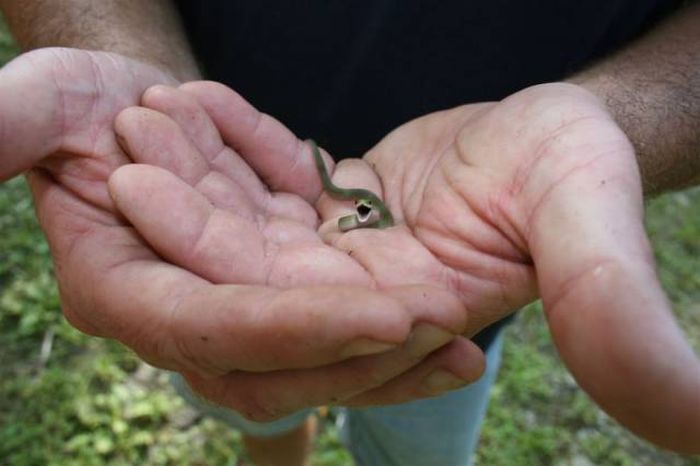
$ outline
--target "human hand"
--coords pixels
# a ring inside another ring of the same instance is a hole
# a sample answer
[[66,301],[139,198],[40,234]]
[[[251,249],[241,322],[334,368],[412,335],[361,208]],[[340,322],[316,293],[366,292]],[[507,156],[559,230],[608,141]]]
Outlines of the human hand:
[[[241,153],[270,186],[316,201],[325,223],[319,228],[327,242],[348,253],[369,272],[374,286],[388,287],[409,281],[445,286],[459,294],[471,313],[465,333],[469,335],[542,294],[554,337],[566,362],[584,387],[609,412],[639,434],[670,448],[685,452],[693,448],[698,414],[686,408],[697,402],[697,360],[676,327],[656,278],[641,221],[641,194],[634,156],[627,140],[593,96],[566,84],[531,88],[499,103],[470,105],[420,118],[391,133],[365,157],[365,161],[348,160],[338,163],[333,180],[340,186],[364,187],[383,194],[398,221],[398,226],[387,230],[362,229],[340,234],[336,219],[353,210],[351,205],[318,195],[321,188],[307,148],[296,141],[270,143],[258,113],[247,122],[233,117],[230,109],[241,105],[240,98],[217,85],[187,84],[185,90],[195,95],[227,139],[235,139],[241,128],[262,127],[256,146],[243,147]],[[199,195],[187,186],[172,186],[173,178],[153,171],[132,186],[116,189],[128,197],[144,184],[168,183],[191,201]],[[131,195],[130,216],[162,208],[163,202],[142,202]],[[666,397],[656,393],[659,383],[671,381],[674,391]],[[375,402],[391,391],[392,382],[370,393]],[[653,347],[641,339],[653,328],[657,336]],[[176,236],[165,234],[172,246],[189,244]],[[344,402],[364,404],[365,393]],[[166,243],[162,236],[150,235],[151,241]],[[673,359],[658,351],[659,346],[673,354]],[[169,166],[152,157],[143,161]],[[187,131],[184,117],[174,116]],[[147,228],[146,221],[137,222],[138,229]],[[160,231],[173,230],[172,223]]]
[[[29,179],[35,196],[38,217],[50,243],[65,316],[78,328],[90,334],[118,339],[155,365],[185,372],[209,398],[236,408],[253,419],[271,419],[298,408],[332,401],[379,386],[417,364],[424,376],[438,368],[456,369],[469,380],[478,377],[482,364],[480,352],[468,341],[452,337],[463,330],[465,317],[461,304],[448,293],[424,287],[402,287],[380,292],[361,287],[359,282],[343,276],[321,281],[327,286],[290,290],[262,286],[218,285],[162,260],[119,215],[108,192],[106,180],[117,167],[129,162],[113,130],[114,117],[124,108],[138,104],[145,88],[157,83],[176,84],[175,80],[162,71],[117,55],[65,49],[47,49],[25,54],[0,71],[1,180],[34,166]],[[245,268],[230,267],[247,283],[245,273],[258,277],[254,262]],[[245,189],[233,193],[228,201],[244,205],[250,192]],[[466,357],[473,361],[471,372],[465,371],[461,360]],[[314,212],[307,207],[297,213],[303,218]],[[221,266],[217,251],[212,251],[215,267]],[[184,166],[195,167],[199,160],[186,161]],[[333,286],[339,280],[356,286]],[[284,196],[275,205],[292,202]],[[235,236],[223,239],[237,245]],[[444,346],[426,359],[427,353]]]
[[571,85],[553,84],[529,88],[500,102],[464,106],[417,119],[391,133],[364,157],[365,165],[356,161],[339,162],[333,177],[337,184],[370,188],[382,193],[400,226],[389,230],[361,230],[340,234],[335,221],[352,207],[325,197],[319,201],[327,241],[367,264],[370,258],[388,257],[386,270],[374,269],[375,275],[399,278],[395,271],[404,269],[409,249],[413,259],[422,246],[428,273],[426,283],[445,283],[469,305],[469,328],[472,332],[540,295],[555,343],[575,378],[600,406],[634,432],[662,446],[682,452],[699,453],[700,443],[700,363],[674,320],[666,298],[655,275],[653,258],[642,224],[643,211],[641,187],[633,149],[600,102],[588,92]]

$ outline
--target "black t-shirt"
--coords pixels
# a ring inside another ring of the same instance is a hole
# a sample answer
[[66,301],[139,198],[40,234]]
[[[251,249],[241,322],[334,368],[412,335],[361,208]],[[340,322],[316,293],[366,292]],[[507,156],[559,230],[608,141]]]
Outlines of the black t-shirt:
[[[560,80],[639,35],[679,5],[683,0],[497,0],[476,2],[461,0],[307,0],[302,2],[209,0],[201,2],[178,0],[180,11],[193,48],[207,77],[230,85],[261,110],[276,117],[302,138],[312,137],[333,154],[345,157],[362,155],[392,129],[420,115],[466,103],[498,99],[532,84]],[[483,331],[476,339],[483,348],[492,340],[500,324]]]

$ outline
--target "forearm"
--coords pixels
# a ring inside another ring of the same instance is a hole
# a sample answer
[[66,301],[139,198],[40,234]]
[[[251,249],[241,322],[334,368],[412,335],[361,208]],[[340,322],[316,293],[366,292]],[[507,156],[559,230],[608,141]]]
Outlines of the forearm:
[[178,14],[169,0],[44,0],[0,0],[0,6],[18,43],[24,51],[42,47],[58,46],[114,52],[158,66],[182,80],[198,79],[199,73],[180,23]]
[[638,41],[571,79],[596,94],[604,100],[618,123],[634,144],[642,175],[645,195],[651,195],[668,190],[683,188],[700,182],[700,3],[694,2]]

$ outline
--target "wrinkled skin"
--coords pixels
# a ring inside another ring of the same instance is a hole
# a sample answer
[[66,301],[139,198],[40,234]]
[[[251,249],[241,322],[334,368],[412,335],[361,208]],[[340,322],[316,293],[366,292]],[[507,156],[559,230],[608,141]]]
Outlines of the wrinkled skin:
[[[255,250],[254,264],[263,264],[260,276],[251,279],[285,287],[336,279],[332,272],[341,267],[345,281],[379,290],[418,282],[454,292],[470,314],[464,333],[470,335],[541,295],[551,331],[566,364],[582,386],[606,410],[633,431],[667,448],[697,453],[700,422],[700,363],[675,323],[667,301],[655,275],[653,260],[642,224],[642,194],[633,148],[596,97],[573,85],[551,84],[526,89],[500,102],[468,105],[416,119],[392,132],[362,159],[342,161],[335,167],[333,182],[340,186],[367,188],[381,194],[396,218],[397,226],[384,230],[363,229],[344,233],[337,231],[337,218],[352,211],[352,205],[323,196],[308,148],[278,123],[259,113],[224,86],[206,82],[187,84],[176,90],[159,87],[147,92],[143,107],[125,111],[116,122],[134,160],[167,169],[143,165],[121,167],[110,180],[111,191],[121,210],[154,248],[171,261],[213,281],[241,281],[241,272],[226,265],[245,262]],[[408,372],[406,377],[346,400],[346,404],[395,401],[416,382]],[[263,179],[232,168],[232,151],[227,144]],[[261,193],[263,203],[235,201],[240,190]],[[317,232],[331,248],[318,242],[315,216],[308,203],[314,203],[322,218]],[[242,144],[240,134],[255,134]]]
[[[160,249],[155,251],[117,211],[107,188],[107,179],[119,167],[130,162],[114,130],[115,117],[126,108],[137,105],[146,89],[156,84],[178,85],[169,75],[147,65],[112,54],[63,49],[45,49],[22,55],[0,71],[0,179],[7,179],[27,169],[39,219],[49,241],[65,315],[78,328],[90,334],[118,339],[154,365],[184,373],[202,394],[258,420],[272,419],[297,409],[350,398],[365,393],[365,404],[386,400],[371,396],[371,391],[389,383],[389,398],[396,400],[432,395],[452,387],[434,387],[420,382],[435,370],[446,370],[459,376],[461,385],[477,378],[483,370],[483,355],[469,340],[457,336],[466,330],[467,315],[459,299],[444,289],[418,284],[387,288],[367,287],[370,279],[357,263],[355,272],[333,265],[346,254],[323,245],[317,234],[312,246],[286,249],[289,258],[302,257],[312,260],[304,271],[315,277],[298,286],[284,273],[270,277],[252,248],[240,263],[223,262],[225,250],[197,249],[197,243],[187,243],[183,250],[200,252],[189,258],[187,270],[164,260]],[[300,204],[296,196],[280,195],[273,202],[241,160],[231,172],[248,180],[238,191],[225,192],[226,201],[245,210],[262,224],[274,224],[275,214],[265,206]],[[183,212],[179,228],[186,239],[199,225],[174,199],[162,214]],[[225,242],[247,248],[245,224],[238,230],[224,222]],[[255,127],[238,134],[234,144],[243,148],[257,145]],[[331,262],[318,270],[314,250],[323,249]],[[315,211],[307,204],[294,214],[315,221]],[[183,163],[194,171],[202,161],[196,157]],[[161,225],[171,217],[152,217],[153,225]],[[234,111],[230,118],[246,119],[247,114]],[[155,198],[166,193],[146,187]],[[285,234],[286,229],[273,227],[269,231]]]

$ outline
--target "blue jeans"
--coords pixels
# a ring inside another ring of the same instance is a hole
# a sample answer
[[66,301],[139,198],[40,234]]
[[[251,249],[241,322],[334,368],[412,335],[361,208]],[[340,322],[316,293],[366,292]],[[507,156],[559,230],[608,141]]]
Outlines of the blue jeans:
[[[343,441],[359,466],[467,466],[472,464],[472,458],[478,442],[480,429],[488,404],[490,390],[495,380],[500,364],[503,337],[501,332],[486,351],[487,363],[486,372],[478,381],[464,388],[436,397],[403,404],[380,407],[342,409],[339,416]],[[221,420],[233,427],[253,436],[275,436],[291,430],[300,425],[313,410],[304,410],[270,423],[250,422],[234,411],[212,404],[195,395],[180,376],[175,374],[173,378],[173,384],[180,395],[205,414]]]

